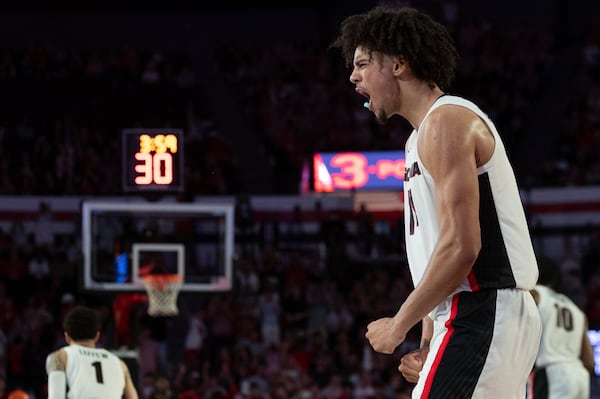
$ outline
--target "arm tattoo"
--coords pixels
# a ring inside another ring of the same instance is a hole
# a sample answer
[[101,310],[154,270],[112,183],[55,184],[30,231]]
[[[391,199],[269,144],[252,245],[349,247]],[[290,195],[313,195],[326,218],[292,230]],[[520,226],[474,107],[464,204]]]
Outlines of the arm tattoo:
[[46,364],[47,373],[49,373],[53,371],[66,371],[66,368],[62,358],[61,357],[59,351],[58,351],[51,353],[48,357]]

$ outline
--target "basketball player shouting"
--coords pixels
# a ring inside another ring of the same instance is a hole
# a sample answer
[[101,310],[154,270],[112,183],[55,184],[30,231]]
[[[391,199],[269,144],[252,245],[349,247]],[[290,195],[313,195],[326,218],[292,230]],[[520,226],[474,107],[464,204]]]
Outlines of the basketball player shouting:
[[408,331],[422,321],[421,349],[404,357],[399,368],[407,379],[418,382],[412,393],[413,398],[459,399],[470,398],[524,399],[528,375],[533,366],[540,340],[541,328],[540,316],[529,290],[535,286],[538,269],[515,177],[500,136],[491,120],[471,101],[444,93],[453,79],[457,56],[453,40],[444,26],[416,9],[377,7],[366,13],[350,16],[341,23],[341,35],[332,43],[332,47],[341,49],[347,65],[352,68],[350,79],[356,91],[369,100],[365,105],[382,124],[395,114],[405,118],[414,129],[406,144],[406,169],[404,186],[406,243],[409,265],[415,288],[394,316],[378,319],[368,324],[366,336],[375,351],[390,354],[403,342]]

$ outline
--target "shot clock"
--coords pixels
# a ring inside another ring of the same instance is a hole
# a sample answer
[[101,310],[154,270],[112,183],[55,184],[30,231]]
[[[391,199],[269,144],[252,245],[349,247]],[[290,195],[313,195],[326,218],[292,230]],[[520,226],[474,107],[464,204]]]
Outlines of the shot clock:
[[402,190],[405,170],[405,156],[404,151],[382,151],[380,152],[349,152],[327,153],[314,153],[313,158],[314,192],[328,192],[354,190]]
[[123,148],[123,185],[124,191],[183,191],[183,132],[179,129],[139,129],[124,129],[122,134]]

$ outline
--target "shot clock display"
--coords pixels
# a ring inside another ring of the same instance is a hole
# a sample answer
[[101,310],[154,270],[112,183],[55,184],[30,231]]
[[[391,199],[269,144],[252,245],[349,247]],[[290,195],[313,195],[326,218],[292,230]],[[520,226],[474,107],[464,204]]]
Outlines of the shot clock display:
[[123,183],[124,191],[156,190],[161,191],[183,191],[183,132],[179,129],[123,129]]
[[319,192],[330,192],[348,190],[399,190],[403,188],[405,161],[404,151],[383,151],[381,152],[350,152],[328,153],[315,153],[313,157],[314,191]]

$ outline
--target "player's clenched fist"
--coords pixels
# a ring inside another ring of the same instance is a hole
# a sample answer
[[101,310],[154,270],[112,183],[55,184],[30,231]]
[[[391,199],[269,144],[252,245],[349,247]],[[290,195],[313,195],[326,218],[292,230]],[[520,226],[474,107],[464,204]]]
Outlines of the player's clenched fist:
[[367,331],[365,335],[373,349],[378,352],[388,354],[392,354],[397,346],[401,344],[404,340],[405,336],[395,331],[393,324],[393,318],[380,318],[372,322],[367,327]]
[[417,383],[419,378],[419,374],[423,367],[423,365],[427,356],[428,349],[420,349],[408,353],[404,355],[401,359],[401,363],[398,368],[398,369],[408,382]]

